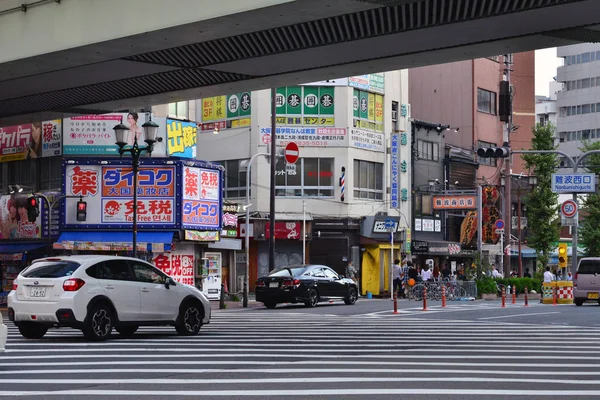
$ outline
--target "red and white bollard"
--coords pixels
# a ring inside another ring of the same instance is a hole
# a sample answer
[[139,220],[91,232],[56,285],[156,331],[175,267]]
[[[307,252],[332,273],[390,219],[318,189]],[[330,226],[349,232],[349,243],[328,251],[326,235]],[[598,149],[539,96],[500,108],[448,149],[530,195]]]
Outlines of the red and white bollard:
[[397,300],[397,293],[394,293],[394,298],[393,296],[394,304],[394,309],[393,314],[398,314],[399,312],[398,313]]
[[423,311],[428,311],[427,306],[427,288],[428,287],[424,286],[423,291]]
[[557,306],[557,288],[555,285],[553,288],[553,306]]
[[528,307],[528,291],[527,287],[525,287],[524,296],[524,307]]
[[446,307],[446,296],[445,285],[442,285],[442,303],[441,307],[444,308]]
[[513,286],[512,295],[512,304],[516,304],[516,286]]
[[506,289],[503,285],[501,292],[502,301],[501,302],[501,308],[506,308]]

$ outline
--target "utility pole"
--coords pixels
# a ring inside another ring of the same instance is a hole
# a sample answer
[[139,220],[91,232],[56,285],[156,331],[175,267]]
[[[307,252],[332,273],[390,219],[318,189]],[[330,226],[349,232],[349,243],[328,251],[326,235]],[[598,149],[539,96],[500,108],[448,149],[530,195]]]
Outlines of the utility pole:
[[[504,67],[503,82],[501,83],[501,98],[503,93],[507,97],[505,101],[506,108],[505,113],[501,113],[500,117],[505,123],[506,128],[503,137],[504,144],[509,150],[509,156],[504,160],[505,172],[505,210],[504,214],[505,226],[506,244],[510,245],[512,229],[512,212],[511,189],[511,181],[512,177],[511,171],[512,167],[511,164],[512,158],[510,152],[511,145],[510,142],[510,136],[513,127],[512,116],[512,96],[510,82],[512,62],[512,54],[506,54],[504,57]],[[510,252],[505,256],[504,245],[502,243],[502,256],[505,260],[503,273],[507,277],[511,270]],[[501,108],[503,99],[500,98]]]
[[271,88],[271,131],[270,172],[270,226],[269,249],[269,272],[275,270],[275,192],[276,170],[276,164],[277,160],[276,153],[277,149],[276,144],[276,113],[277,107],[276,102],[277,92],[276,88]]

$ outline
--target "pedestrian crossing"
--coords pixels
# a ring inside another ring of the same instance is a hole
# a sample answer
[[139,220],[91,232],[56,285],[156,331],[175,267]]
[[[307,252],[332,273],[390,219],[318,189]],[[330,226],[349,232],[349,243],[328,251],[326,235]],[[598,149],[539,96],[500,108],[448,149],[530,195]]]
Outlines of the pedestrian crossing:
[[210,323],[195,337],[179,337],[171,327],[142,328],[131,338],[121,339],[117,334],[107,342],[87,342],[79,331],[68,329],[52,330],[41,340],[24,340],[10,322],[7,352],[0,354],[0,398],[45,398],[78,399],[88,396],[125,399],[177,397],[220,398],[310,398],[385,398],[420,399],[431,398],[482,399],[504,397],[582,398],[600,395],[600,329],[549,325],[535,325],[488,321],[464,321],[448,318],[432,320],[405,313],[384,318],[367,315],[343,315],[321,314],[313,310],[302,312],[256,309],[240,311],[216,310]]

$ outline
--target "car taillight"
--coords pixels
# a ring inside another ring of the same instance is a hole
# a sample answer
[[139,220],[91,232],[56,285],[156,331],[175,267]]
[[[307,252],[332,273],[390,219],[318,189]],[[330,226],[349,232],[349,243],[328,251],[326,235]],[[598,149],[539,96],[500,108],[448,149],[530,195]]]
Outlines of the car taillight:
[[13,281],[12,288],[12,290],[16,291],[18,287],[18,285],[16,281]]
[[256,284],[257,287],[265,287],[265,283],[262,281],[257,281]]
[[77,278],[72,278],[65,281],[64,280],[63,286],[63,290],[66,291],[76,291],[80,289],[85,283],[86,282],[81,279]]
[[576,285],[577,285],[578,272],[577,274],[577,271],[574,275],[573,280],[573,284]]
[[300,284],[300,280],[296,279],[292,280],[291,279],[287,279],[283,281],[283,286],[289,286],[287,287],[293,286],[297,286]]

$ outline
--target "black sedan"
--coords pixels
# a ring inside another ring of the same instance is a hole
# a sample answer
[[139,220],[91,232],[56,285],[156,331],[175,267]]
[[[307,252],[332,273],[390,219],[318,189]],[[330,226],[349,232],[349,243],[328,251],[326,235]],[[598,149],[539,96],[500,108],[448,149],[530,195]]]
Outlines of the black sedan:
[[308,307],[315,307],[318,302],[333,299],[343,299],[346,305],[351,305],[356,302],[358,295],[358,288],[356,282],[338,274],[329,267],[321,265],[297,265],[280,268],[273,271],[268,275],[257,280],[255,292],[257,301],[262,303],[268,308],[275,308],[278,303],[303,303]]

